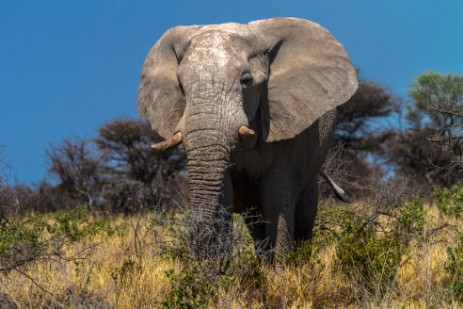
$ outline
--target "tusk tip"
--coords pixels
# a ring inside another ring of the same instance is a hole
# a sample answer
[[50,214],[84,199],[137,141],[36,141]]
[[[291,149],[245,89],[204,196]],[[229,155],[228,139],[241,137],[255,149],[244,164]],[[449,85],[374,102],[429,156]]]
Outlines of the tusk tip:
[[163,151],[171,149],[177,147],[182,141],[182,136],[180,132],[177,132],[175,135],[168,139],[162,142],[154,144],[151,145],[151,148],[157,151]]
[[239,135],[247,135],[252,136],[256,134],[254,130],[251,129],[246,126],[241,126],[239,129]]

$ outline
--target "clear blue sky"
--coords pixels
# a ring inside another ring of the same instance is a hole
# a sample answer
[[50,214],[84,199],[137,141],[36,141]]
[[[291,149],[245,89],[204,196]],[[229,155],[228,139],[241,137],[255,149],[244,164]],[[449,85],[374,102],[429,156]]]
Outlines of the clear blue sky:
[[386,86],[394,93],[404,96],[409,85],[417,75],[430,70],[463,74],[463,0],[350,0],[222,1],[218,0],[162,1],[101,1],[97,0],[79,1],[38,1],[0,0],[0,144],[5,146],[2,157],[13,167],[10,174],[19,182],[34,183],[46,176],[46,162],[45,151],[50,144],[57,144],[69,136],[92,137],[99,126],[119,116],[136,117],[136,100],[139,75],[146,53],[165,30],[176,25],[220,23],[231,21],[246,23],[253,20],[281,16],[301,17],[320,23],[339,39],[351,57],[355,66],[360,67],[365,78],[372,79]]

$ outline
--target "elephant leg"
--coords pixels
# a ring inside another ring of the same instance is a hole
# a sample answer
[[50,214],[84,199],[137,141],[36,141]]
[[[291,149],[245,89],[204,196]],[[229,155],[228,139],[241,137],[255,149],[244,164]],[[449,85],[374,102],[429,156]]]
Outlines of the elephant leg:
[[275,251],[270,254],[271,260],[283,256],[286,251],[292,251],[294,248],[294,225],[295,195],[292,190],[293,186],[283,180],[284,178],[274,177],[269,179],[267,183],[263,181],[261,188],[262,211],[265,224],[265,235],[269,242],[269,247]]
[[296,208],[295,215],[295,239],[297,242],[302,241],[309,239],[313,236],[313,230],[316,216],[317,212],[318,196],[318,178],[316,175],[311,181],[307,187],[303,189],[300,195],[298,203]]
[[265,261],[267,260],[266,253],[268,250],[268,241],[265,234],[265,224],[262,213],[260,197],[255,183],[244,178],[243,178],[238,181],[235,181],[233,185],[234,191],[235,212],[240,213],[249,230],[250,233],[254,241],[254,248],[260,260]]
[[269,250],[269,241],[265,233],[265,222],[261,210],[257,208],[253,208],[243,214],[243,218],[249,230],[254,242],[255,251],[260,261],[266,262],[270,261],[268,254]]

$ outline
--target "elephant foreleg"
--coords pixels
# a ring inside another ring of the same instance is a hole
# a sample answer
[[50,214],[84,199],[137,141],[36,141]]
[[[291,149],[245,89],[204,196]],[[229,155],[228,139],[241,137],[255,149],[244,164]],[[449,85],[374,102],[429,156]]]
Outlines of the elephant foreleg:
[[243,214],[243,218],[249,230],[254,242],[254,247],[258,257],[261,261],[270,263],[271,259],[269,255],[269,251],[270,247],[269,240],[266,236],[265,229],[265,222],[263,218],[262,212],[258,208],[253,208]]
[[261,191],[262,209],[263,217],[265,221],[265,235],[269,241],[269,247],[274,250],[270,255],[272,256],[272,260],[285,254],[285,252],[293,250],[295,233],[294,228],[294,215],[296,200],[292,189],[295,186],[292,186],[281,178],[274,177],[268,181],[272,182],[267,184],[263,181]]
[[261,261],[268,261],[269,243],[265,233],[265,223],[261,209],[261,203],[256,184],[243,178],[233,184],[234,189],[235,211],[241,214],[245,222],[254,241],[255,250],[258,256]]
[[309,239],[313,236],[313,230],[316,216],[317,212],[318,196],[318,177],[315,176],[306,188],[303,189],[300,195],[298,203],[296,208],[295,215],[295,239],[297,242],[302,241]]

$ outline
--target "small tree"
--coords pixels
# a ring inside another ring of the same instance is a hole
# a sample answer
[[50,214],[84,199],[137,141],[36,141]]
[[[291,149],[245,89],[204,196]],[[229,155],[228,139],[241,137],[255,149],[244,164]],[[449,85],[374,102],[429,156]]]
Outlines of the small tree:
[[101,156],[99,154],[89,141],[84,139],[74,138],[76,139],[65,139],[61,145],[51,147],[46,153],[50,163],[49,173],[52,177],[57,179],[59,183],[56,189],[62,191],[70,197],[76,204],[84,202],[89,204],[90,207],[93,206],[94,201],[101,189],[104,179]]
[[421,128],[409,128],[406,132],[401,132],[394,136],[388,143],[387,153],[390,164],[396,167],[396,174],[409,179],[414,186],[423,194],[430,195],[434,186],[448,186],[453,182],[456,175],[452,173],[449,174],[443,167],[448,166],[451,162],[451,157],[450,153],[443,151],[434,145],[428,138],[437,131],[427,127]]
[[369,80],[360,80],[358,89],[354,95],[343,105],[338,108],[338,121],[335,133],[335,141],[341,144],[347,149],[358,151],[372,152],[378,151],[380,146],[392,133],[392,129],[387,127],[385,120],[394,112],[399,110],[398,99],[391,94],[387,89]]
[[427,102],[426,106],[427,112],[438,131],[428,138],[445,151],[452,153],[451,168],[463,169],[463,76],[450,74],[444,75],[432,72],[429,74],[420,76],[416,84],[412,95],[418,100]]
[[163,139],[153,131],[148,123],[140,120],[124,119],[117,119],[101,127],[98,132],[95,142],[104,159],[104,165],[108,178],[102,190],[103,199],[110,204],[111,209],[121,212],[127,213],[154,207],[169,208],[182,200],[182,180],[179,174],[185,170],[185,152],[181,149],[176,149],[161,153],[151,150],[150,145]]
[[101,127],[98,131],[98,135],[95,141],[98,148],[103,154],[106,161],[108,171],[118,177],[124,177],[144,183],[151,183],[158,178],[162,178],[159,180],[166,180],[174,173],[185,168],[185,156],[183,151],[177,149],[166,153],[157,153],[148,146],[163,139],[153,131],[148,123],[140,120],[122,119],[116,119],[116,120]]
[[396,173],[409,179],[420,188],[421,193],[431,194],[435,185],[447,187],[462,179],[463,175],[463,168],[461,159],[463,135],[462,116],[463,105],[462,101],[463,95],[463,76],[449,74],[445,75],[434,73],[420,75],[412,85],[409,93],[412,101],[407,107],[406,119],[408,127],[404,132],[398,132],[394,139],[388,143],[387,152],[389,163],[396,166]]

